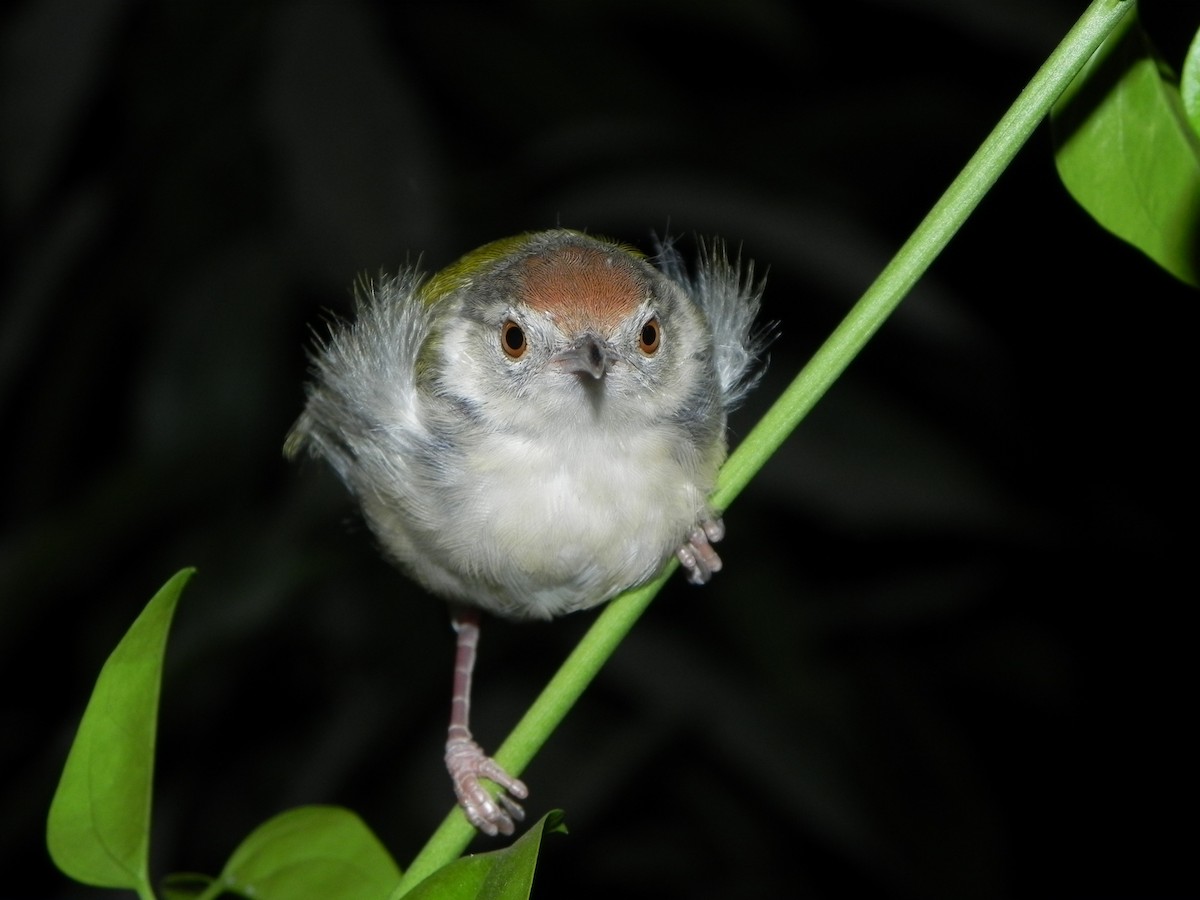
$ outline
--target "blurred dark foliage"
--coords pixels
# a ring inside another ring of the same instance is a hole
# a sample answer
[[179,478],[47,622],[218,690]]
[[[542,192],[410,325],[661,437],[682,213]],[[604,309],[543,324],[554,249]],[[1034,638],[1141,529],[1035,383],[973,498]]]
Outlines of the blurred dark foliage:
[[[286,465],[280,441],[301,405],[308,331],[327,311],[346,312],[354,276],[418,258],[433,268],[494,237],[563,223],[645,245],[650,231],[724,235],[769,274],[766,315],[781,324],[764,384],[733,424],[743,435],[896,250],[1084,8],[1084,0],[851,0],[841,3],[547,2],[43,2],[9,3],[0,20],[4,264],[0,329],[0,661],[5,695],[0,722],[2,895],[92,897],[53,870],[42,846],[45,811],[81,710],[104,659],[157,587],[182,565],[198,565],[169,643],[154,814],[154,871],[217,871],[234,845],[262,820],[295,804],[338,803],[358,811],[405,866],[452,803],[441,760],[453,643],[444,610],[380,561],[341,488],[321,465]],[[529,771],[532,816],[562,806],[571,835],[547,839],[534,896],[895,898],[1196,896],[1188,813],[1195,803],[1194,660],[1189,616],[1193,456],[1195,295],[1094,225],[1056,182],[1048,129],[1041,129],[917,289],[727,515],[726,571],[703,591],[676,581],[661,596]],[[587,613],[549,624],[487,623],[477,690],[477,733],[494,748],[594,617]],[[1145,3],[1147,27],[1176,67],[1199,18],[1189,4]]]

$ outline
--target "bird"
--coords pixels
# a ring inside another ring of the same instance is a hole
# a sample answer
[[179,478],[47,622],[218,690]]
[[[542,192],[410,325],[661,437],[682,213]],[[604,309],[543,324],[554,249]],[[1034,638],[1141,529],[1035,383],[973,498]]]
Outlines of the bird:
[[[448,602],[456,638],[454,680],[445,761],[459,805],[472,825],[486,835],[512,834],[529,790],[484,752],[469,728],[470,694],[483,613],[511,619],[548,619],[598,605],[655,577],[674,556],[693,583],[704,584],[723,564],[713,545],[724,536],[724,521],[708,500],[727,452],[727,416],[757,384],[772,329],[756,325],[765,283],[720,239],[698,240],[698,258],[690,268],[670,237],[654,238],[652,255],[613,239],[567,228],[525,232],[485,244],[432,275],[416,264],[356,281],[354,316],[331,319],[311,347],[303,410],[285,438],[284,455],[323,457],[353,495],[384,556],[430,592]],[[481,781],[486,779],[500,788],[494,798]]]

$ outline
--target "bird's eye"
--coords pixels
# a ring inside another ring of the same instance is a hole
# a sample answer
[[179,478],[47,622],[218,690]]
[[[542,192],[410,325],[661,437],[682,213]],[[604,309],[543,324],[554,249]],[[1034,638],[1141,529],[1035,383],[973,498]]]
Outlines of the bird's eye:
[[528,346],[525,334],[521,327],[511,320],[506,320],[502,327],[501,334],[501,345],[506,355],[513,359],[518,359],[524,355]]
[[659,348],[661,340],[661,329],[657,318],[650,318],[643,326],[639,334],[638,347],[645,355],[653,355]]

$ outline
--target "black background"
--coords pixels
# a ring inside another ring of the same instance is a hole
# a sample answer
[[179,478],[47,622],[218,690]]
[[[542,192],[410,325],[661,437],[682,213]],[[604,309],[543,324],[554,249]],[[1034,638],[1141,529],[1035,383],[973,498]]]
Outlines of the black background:
[[[354,276],[421,258],[434,269],[488,239],[562,223],[645,245],[651,230],[723,235],[769,272],[765,315],[781,324],[765,382],[733,422],[733,441],[746,432],[893,254],[1084,8],[1077,0],[635,2],[56,2],[10,3],[2,23],[3,320],[0,324],[0,649],[1,895],[101,896],[57,874],[43,850],[44,815],[79,715],[103,661],[153,592],[179,567],[197,565],[168,646],[154,808],[153,872],[215,871],[252,827],[292,805],[333,802],[357,810],[405,866],[452,803],[441,760],[453,644],[444,609],[380,561],[341,488],[322,466],[285,464],[280,442],[301,405],[308,328],[327,310],[346,312]],[[1195,897],[1193,578],[1193,336],[1197,295],[1097,227],[1059,186],[1044,125],[921,283],[727,515],[726,570],[704,590],[673,580],[526,774],[532,816],[561,806],[571,835],[547,838],[533,895],[651,897]],[[486,623],[476,693],[476,734],[494,749],[595,615],[542,624]],[[1199,19],[1191,4],[1146,3],[1143,19],[1175,68]]]

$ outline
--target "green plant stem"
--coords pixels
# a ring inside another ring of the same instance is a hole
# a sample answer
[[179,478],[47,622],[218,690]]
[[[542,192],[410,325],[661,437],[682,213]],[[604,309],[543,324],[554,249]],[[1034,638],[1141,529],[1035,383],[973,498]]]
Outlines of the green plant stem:
[[1052,105],[1108,35],[1136,5],[1135,0],[1095,0],[1045,62],[932,209],[854,307],[725,464],[714,497],[714,505],[724,509],[736,497],[837,378],[942,251],[1050,111]]
[[[1134,0],[1094,0],[979,148],[955,180],[872,285],[724,465],[713,498],[715,508],[726,509],[861,350],[954,235],[1049,112],[1052,105],[1097,48],[1135,4]],[[658,579],[611,602],[496,753],[497,760],[516,776],[525,768],[630,629],[676,566],[672,564]],[[449,814],[408,869],[393,897],[398,897],[463,852],[475,833],[457,807]]]

